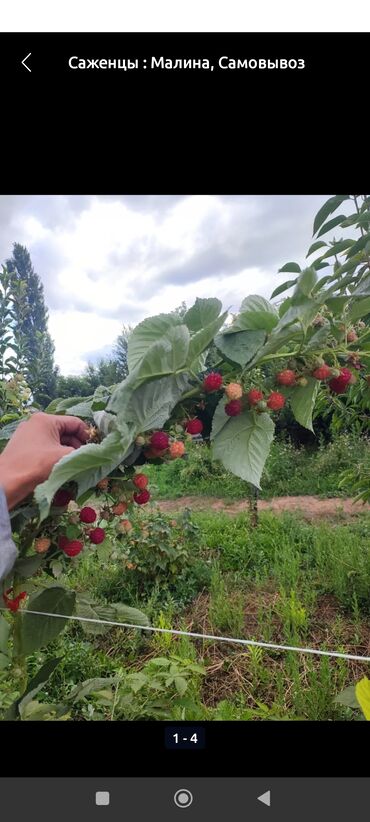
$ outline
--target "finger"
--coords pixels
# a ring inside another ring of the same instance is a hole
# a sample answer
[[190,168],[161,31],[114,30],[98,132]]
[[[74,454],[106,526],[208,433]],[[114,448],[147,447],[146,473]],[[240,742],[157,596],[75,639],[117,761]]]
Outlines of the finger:
[[61,438],[64,436],[75,436],[80,442],[80,444],[86,442],[88,437],[87,426],[80,418],[71,416],[61,416],[56,418],[58,430]]
[[80,448],[82,444],[80,439],[77,437],[73,435],[63,435],[61,438],[61,444],[64,446],[70,446],[75,449],[76,449]]

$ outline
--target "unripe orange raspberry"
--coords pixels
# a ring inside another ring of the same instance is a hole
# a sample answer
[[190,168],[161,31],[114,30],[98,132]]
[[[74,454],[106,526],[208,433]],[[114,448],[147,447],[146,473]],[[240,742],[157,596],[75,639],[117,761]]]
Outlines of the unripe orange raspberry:
[[49,548],[51,544],[51,540],[47,537],[42,537],[35,540],[35,545],[34,545],[36,553],[45,553]]
[[126,519],[124,519],[119,522],[117,526],[117,530],[121,533],[129,532],[133,527],[130,521]]
[[238,383],[230,383],[230,384],[226,386],[225,390],[226,396],[227,394],[228,399],[233,400],[241,399],[243,392],[242,386]]
[[173,442],[172,442],[169,449],[169,453],[172,459],[174,459],[182,457],[185,452],[185,446],[183,442],[181,441],[175,441]]
[[109,481],[108,478],[104,478],[98,482],[97,487],[100,490],[105,491],[107,490],[109,485]]
[[122,501],[122,502],[117,503],[112,509],[113,513],[118,516],[122,515],[126,511],[128,507],[127,503]]

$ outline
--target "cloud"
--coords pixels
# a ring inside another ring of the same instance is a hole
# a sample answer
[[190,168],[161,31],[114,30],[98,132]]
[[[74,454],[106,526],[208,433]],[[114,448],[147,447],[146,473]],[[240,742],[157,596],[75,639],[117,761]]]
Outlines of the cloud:
[[94,353],[110,350],[123,324],[134,324],[150,314],[174,310],[184,299],[191,306],[196,296],[216,296],[235,310],[248,293],[260,293],[268,297],[285,275],[278,275],[278,268],[290,259],[305,264],[305,254],[311,239],[313,217],[325,199],[326,195],[106,195],[13,195],[0,197],[0,256],[3,261],[10,255],[13,242],[21,242],[29,249],[35,269],[43,282],[50,318],[50,331],[55,341],[57,362],[63,373],[79,373]]

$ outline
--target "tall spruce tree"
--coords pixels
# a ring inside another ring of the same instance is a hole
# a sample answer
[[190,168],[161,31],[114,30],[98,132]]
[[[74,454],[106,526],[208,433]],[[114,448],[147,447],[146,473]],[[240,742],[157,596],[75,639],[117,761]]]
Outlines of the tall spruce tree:
[[19,289],[21,283],[24,290],[24,298],[22,302],[22,311],[15,318],[18,337],[23,343],[26,378],[36,402],[44,407],[54,397],[55,391],[57,371],[54,364],[54,345],[48,331],[48,313],[45,303],[43,285],[38,275],[33,268],[30,255],[27,248],[18,243],[14,243],[12,256],[6,263],[15,287]]

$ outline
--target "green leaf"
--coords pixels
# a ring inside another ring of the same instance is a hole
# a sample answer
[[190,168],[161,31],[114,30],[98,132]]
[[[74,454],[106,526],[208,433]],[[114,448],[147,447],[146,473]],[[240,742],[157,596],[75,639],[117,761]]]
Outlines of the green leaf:
[[266,338],[266,334],[263,330],[251,331],[240,331],[236,333],[227,335],[222,333],[215,337],[215,345],[224,357],[228,360],[243,366],[250,362],[257,353],[262,347]]
[[152,382],[145,383],[133,392],[129,401],[123,413],[118,415],[117,423],[120,428],[122,418],[125,423],[131,422],[139,432],[143,432],[162,427],[167,421],[171,413],[183,394],[191,387],[187,375],[181,374],[167,376]]
[[32,678],[23,694],[10,706],[5,715],[4,719],[8,721],[16,719],[18,714],[18,707],[20,703],[24,701],[29,694],[34,695],[39,692],[48,680],[61,660],[59,657],[47,660],[39,670],[36,675]]
[[158,341],[154,342],[146,352],[132,375],[137,385],[146,380],[156,378],[175,373],[179,370],[184,367],[187,361],[190,341],[190,334],[186,325],[182,324],[169,329]]
[[[290,306],[284,315],[280,319],[279,323],[273,333],[277,335],[283,329],[297,321],[299,321],[306,330],[317,314],[320,304],[319,302],[308,297],[298,295],[293,298]],[[271,342],[274,335],[271,335]]]
[[45,560],[45,556],[43,554],[39,554],[35,554],[27,557],[22,557],[17,559],[14,568],[14,570],[18,576],[24,579],[31,577],[43,564]]
[[53,721],[70,720],[70,713],[65,705],[56,703],[42,703],[31,699],[25,706],[20,705],[19,710],[22,721]]
[[161,314],[156,316],[147,318],[137,325],[129,335],[127,353],[128,365],[130,373],[139,364],[150,347],[161,338],[172,328],[185,322],[175,313]]
[[185,678],[181,676],[175,676],[174,678],[174,682],[176,689],[180,696],[184,695],[186,691],[188,686],[187,682]]
[[354,243],[350,249],[350,250],[347,255],[347,259],[351,258],[355,255],[360,251],[362,251],[370,240],[370,233],[367,233]]
[[364,677],[356,684],[355,689],[356,697],[366,720],[370,721],[370,680],[366,677]]
[[11,659],[5,654],[1,652],[0,653],[0,671],[4,670],[10,665],[11,661]]
[[353,240],[349,238],[345,240],[341,240],[337,242],[329,248],[327,252],[323,255],[321,259],[329,258],[340,253],[348,248],[354,244]]
[[92,407],[92,401],[86,402],[88,401],[82,401],[74,404],[68,408],[68,415],[77,416],[84,419],[88,419],[92,418],[93,414]]
[[318,328],[312,332],[311,336],[306,337],[305,344],[305,350],[318,349],[322,347],[330,333],[331,329],[330,323],[327,320],[324,325]]
[[187,326],[190,332],[196,332],[201,330],[215,321],[218,317],[222,308],[222,302],[216,298],[205,298],[207,299],[196,298],[194,305],[187,311],[182,320]]
[[290,401],[291,409],[295,418],[299,424],[311,431],[313,431],[312,422],[312,415],[319,387],[319,381],[314,379],[313,377],[308,377],[308,384],[305,386],[296,386],[292,391]]
[[363,296],[370,296],[370,273],[366,278],[361,281],[359,285],[355,290],[352,295],[352,297]]
[[368,315],[370,312],[370,296],[363,299],[356,300],[351,303],[349,307],[348,315],[349,319],[353,322]]
[[213,440],[230,419],[225,412],[225,406],[229,401],[227,397],[223,396],[218,403],[213,416],[212,423],[212,427],[210,439]]
[[258,295],[251,295],[243,300],[239,314],[234,322],[225,330],[224,334],[231,334],[238,331],[251,330],[263,330],[270,333],[277,324],[279,317],[276,307],[264,298]]
[[4,440],[5,441],[9,440],[17,428],[18,426],[22,421],[22,419],[19,419],[7,424],[3,426],[0,430],[0,441]]
[[278,286],[272,293],[271,295],[271,299],[279,295],[293,286],[297,284],[297,277],[296,279],[287,281]]
[[214,337],[223,325],[227,316],[227,312],[225,312],[209,324],[194,334],[190,340],[187,362],[190,367],[196,359],[208,348]]
[[355,686],[348,686],[340,693],[335,697],[335,703],[358,710],[360,706],[356,697]]
[[343,201],[349,199],[349,195],[334,195],[326,201],[317,214],[314,221],[313,234],[316,234],[318,230],[323,224],[327,217],[335,211]]
[[322,236],[330,231],[338,225],[341,225],[346,218],[345,215],[341,214],[325,223],[320,230],[317,236],[319,237]]
[[67,701],[77,702],[94,692],[102,689],[109,685],[117,684],[119,680],[117,676],[113,677],[97,677],[88,679],[74,687],[67,697]]
[[106,437],[102,443],[85,445],[64,457],[54,466],[48,479],[35,489],[35,499],[40,509],[40,523],[48,516],[52,500],[57,490],[63,485],[72,480],[78,484],[78,498],[90,488],[95,487],[98,481],[106,476],[121,463],[126,452],[131,443],[131,434],[127,429],[123,435],[122,430],[113,432]]
[[30,598],[28,606],[21,614],[20,646],[18,650],[21,655],[25,656],[40,648],[44,647],[57,637],[66,625],[67,620],[50,616],[43,616],[27,613],[27,609],[69,616],[73,613],[75,605],[75,593],[58,586],[52,586]]
[[290,272],[296,273],[300,273],[301,272],[301,268],[300,267],[297,263],[293,262],[287,262],[283,267],[279,269],[279,273]]
[[302,294],[307,297],[309,297],[313,288],[317,282],[317,275],[316,270],[312,267],[308,267],[302,272],[298,278],[296,287],[294,291],[293,298],[293,303],[296,296],[300,296]]
[[265,462],[267,458],[274,433],[275,426],[269,415],[264,413],[245,412],[237,417],[229,418],[227,423],[216,435],[213,440],[213,458],[221,461],[225,468],[242,479],[260,489],[260,481]]
[[306,258],[316,251],[320,248],[322,247],[326,247],[327,245],[328,244],[323,241],[315,241],[310,247],[308,253],[307,252]]
[[[323,258],[319,258],[311,264],[311,267],[315,269],[316,271],[320,270],[325,267],[328,267],[330,263],[326,262],[322,262],[321,259]],[[316,285],[313,290],[315,290],[317,287],[317,283]]]
[[139,625],[144,627],[150,625],[150,621],[145,613],[144,613],[138,609],[128,606],[122,603],[113,603],[112,606],[115,612],[115,619],[120,622],[125,622],[131,624]]
[[8,638],[10,630],[10,625],[6,619],[0,614],[0,653],[7,655],[8,649]]

